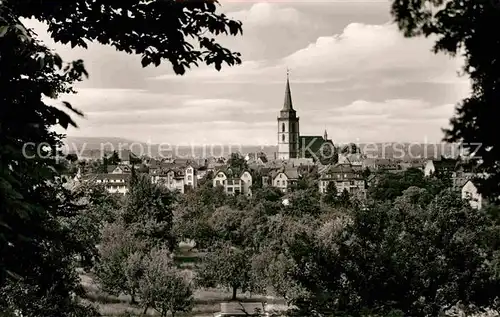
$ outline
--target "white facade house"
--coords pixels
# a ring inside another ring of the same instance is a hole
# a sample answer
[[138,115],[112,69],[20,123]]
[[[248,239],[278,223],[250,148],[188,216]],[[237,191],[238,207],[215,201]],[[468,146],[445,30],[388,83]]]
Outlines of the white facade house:
[[181,193],[185,193],[186,188],[197,188],[197,183],[196,170],[193,166],[189,165],[185,167],[175,167],[163,170],[154,170],[151,174],[151,179],[153,183],[158,183],[163,185],[169,189],[173,191],[177,191]]
[[481,209],[483,206],[483,200],[482,196],[479,192],[477,187],[472,180],[468,180],[463,186],[461,190],[461,197],[469,202],[470,206],[475,209]]
[[287,192],[291,186],[297,182],[299,178],[299,174],[297,169],[295,168],[287,168],[277,171],[276,173],[272,178],[272,186],[277,188],[281,190],[283,192]]
[[106,189],[109,193],[116,194],[120,194],[124,195],[128,193],[129,189],[130,174],[98,174],[94,176],[96,184],[103,184]]
[[425,163],[424,168],[424,175],[426,176],[430,176],[435,173],[435,166],[433,160],[429,160]]
[[194,167],[190,165],[188,165],[187,167],[186,165],[184,176],[184,181],[186,185],[191,187],[192,188],[196,188],[197,186],[197,182],[196,171]]
[[252,196],[251,188],[253,181],[251,174],[247,171],[244,171],[240,174],[235,175],[229,167],[229,169],[216,171],[213,181],[213,187],[223,186],[224,192],[229,195],[239,194],[243,194],[248,196]]

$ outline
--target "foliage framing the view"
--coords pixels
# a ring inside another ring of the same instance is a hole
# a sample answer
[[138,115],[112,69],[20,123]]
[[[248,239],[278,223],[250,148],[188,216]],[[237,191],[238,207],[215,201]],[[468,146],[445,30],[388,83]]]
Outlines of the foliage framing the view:
[[433,51],[447,53],[453,56],[462,55],[465,60],[464,73],[470,78],[472,86],[472,94],[458,104],[455,115],[451,120],[451,128],[446,130],[446,141],[462,143],[464,147],[479,160],[481,170],[488,175],[482,182],[481,191],[492,199],[497,199],[500,192],[500,149],[497,119],[500,113],[498,106],[500,99],[500,61],[498,57],[500,50],[500,33],[491,31],[499,28],[500,10],[499,2],[495,0],[471,1],[453,0],[449,1],[435,0],[393,0],[392,5],[392,13],[401,30],[409,37],[423,35],[427,37],[437,38]]
[[[142,55],[142,66],[153,64],[157,66],[164,60],[170,61],[176,74],[183,74],[186,69],[201,62],[220,70],[223,64],[233,65],[241,63],[239,54],[230,51],[216,42],[212,35],[241,33],[241,23],[216,12],[216,1],[149,1],[145,2],[83,1],[60,1],[2,0],[0,4],[0,77],[1,89],[0,130],[0,272],[1,311],[19,312],[24,316],[74,316],[84,313],[72,298],[80,293],[78,277],[74,269],[76,254],[91,259],[95,251],[90,239],[80,239],[73,220],[81,206],[72,204],[73,200],[62,186],[56,152],[62,136],[51,131],[54,126],[68,127],[76,125],[67,112],[60,107],[48,105],[42,97],[55,99],[60,95],[74,92],[71,85],[88,75],[81,60],[65,64],[60,57],[37,40],[33,32],[25,28],[20,18],[33,18],[48,24],[50,34],[55,41],[85,48],[91,40],[114,47],[120,51]],[[84,115],[67,102],[63,102],[64,108],[79,116]],[[189,38],[194,39],[198,48],[189,43]]]

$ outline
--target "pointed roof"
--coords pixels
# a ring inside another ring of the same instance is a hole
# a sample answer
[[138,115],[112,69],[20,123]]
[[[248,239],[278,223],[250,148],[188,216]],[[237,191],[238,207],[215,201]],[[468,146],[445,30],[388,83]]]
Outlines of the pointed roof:
[[284,105],[282,111],[286,111],[293,110],[292,100],[291,93],[290,85],[289,80],[289,71],[287,71],[287,79],[286,83],[285,94]]

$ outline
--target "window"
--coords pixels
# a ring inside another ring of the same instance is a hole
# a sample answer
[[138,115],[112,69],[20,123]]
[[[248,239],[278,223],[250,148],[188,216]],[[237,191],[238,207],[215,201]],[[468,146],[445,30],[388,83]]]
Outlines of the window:
[[188,168],[187,171],[187,173],[192,173],[192,169],[190,168]]
[[280,180],[277,180],[277,186],[280,186]]
[[285,136],[286,135],[282,134],[282,141],[285,142]]
[[190,175],[188,175],[188,181],[192,181],[192,176]]
[[221,185],[219,180],[216,180],[215,184],[216,182],[216,186],[217,186]]
[[285,123],[282,123],[282,132],[285,132]]

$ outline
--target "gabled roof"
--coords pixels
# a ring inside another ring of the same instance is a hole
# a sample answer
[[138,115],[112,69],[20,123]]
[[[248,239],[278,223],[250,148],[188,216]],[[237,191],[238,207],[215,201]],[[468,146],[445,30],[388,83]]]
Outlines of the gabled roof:
[[110,173],[114,171],[118,165],[108,165],[107,168],[107,172]]
[[295,180],[299,178],[299,173],[297,168],[283,168],[273,172],[272,175],[273,179],[275,179],[280,173],[284,173],[288,179],[293,180]]
[[329,175],[341,175],[341,178],[346,179],[361,179],[363,178],[361,174],[361,169],[357,168],[358,167],[354,168],[351,164],[335,164],[337,165],[332,165],[321,173],[321,178],[325,178]]

